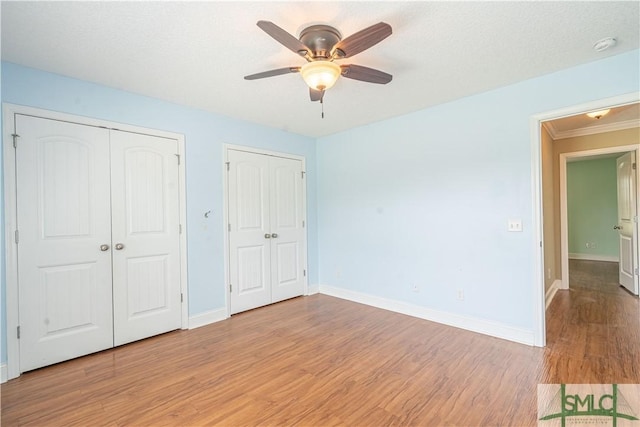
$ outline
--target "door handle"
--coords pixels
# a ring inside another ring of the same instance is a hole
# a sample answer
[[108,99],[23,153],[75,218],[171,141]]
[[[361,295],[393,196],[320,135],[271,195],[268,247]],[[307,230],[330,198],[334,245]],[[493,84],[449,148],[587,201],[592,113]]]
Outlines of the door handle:
[[115,245],[115,249],[117,250],[121,250],[124,249],[124,244],[120,243],[118,243]]
[[264,235],[265,239],[267,239],[271,238],[271,234],[267,233]]
[[619,230],[623,229],[623,227],[618,225],[617,225],[612,228],[615,230]]
[[100,247],[101,252],[102,251],[106,251],[109,250],[109,245],[107,244],[102,244]]
[[272,233],[271,236],[273,238],[277,238],[278,236],[278,234],[276,233]]

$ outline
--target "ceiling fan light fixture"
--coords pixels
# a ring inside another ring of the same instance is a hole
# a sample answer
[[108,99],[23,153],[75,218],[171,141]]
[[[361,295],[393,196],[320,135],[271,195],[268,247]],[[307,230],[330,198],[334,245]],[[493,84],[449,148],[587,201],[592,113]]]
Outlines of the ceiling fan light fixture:
[[305,83],[312,89],[321,91],[329,89],[334,85],[341,74],[341,70],[340,66],[330,61],[319,60],[306,63],[301,67],[300,72]]
[[587,113],[586,115],[591,118],[599,119],[609,113],[610,109],[603,109],[605,110],[600,110]]

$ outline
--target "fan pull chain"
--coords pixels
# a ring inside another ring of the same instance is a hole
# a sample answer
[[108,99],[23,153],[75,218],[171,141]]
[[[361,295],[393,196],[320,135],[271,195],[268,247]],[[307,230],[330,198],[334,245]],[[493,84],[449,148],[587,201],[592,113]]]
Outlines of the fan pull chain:
[[324,119],[324,107],[323,96],[320,100],[321,106],[321,118]]

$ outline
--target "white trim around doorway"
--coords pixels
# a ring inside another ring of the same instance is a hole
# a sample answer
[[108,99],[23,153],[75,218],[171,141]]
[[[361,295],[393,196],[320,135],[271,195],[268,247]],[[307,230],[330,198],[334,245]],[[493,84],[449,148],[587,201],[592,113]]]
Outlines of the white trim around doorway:
[[640,101],[640,92],[633,92],[613,97],[598,100],[532,115],[530,119],[531,150],[532,198],[534,237],[532,240],[534,268],[533,273],[533,292],[532,296],[534,319],[534,345],[543,348],[546,344],[545,300],[543,236],[541,152],[541,134],[540,130],[542,122],[582,113],[588,111],[635,103]]

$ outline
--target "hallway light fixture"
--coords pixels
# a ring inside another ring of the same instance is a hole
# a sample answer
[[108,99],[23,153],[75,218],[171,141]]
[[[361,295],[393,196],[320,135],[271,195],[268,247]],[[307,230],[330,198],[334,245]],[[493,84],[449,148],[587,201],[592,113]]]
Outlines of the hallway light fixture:
[[587,116],[591,118],[595,118],[597,120],[604,116],[610,112],[610,109],[603,109],[605,110],[600,110],[587,113],[586,114]]

